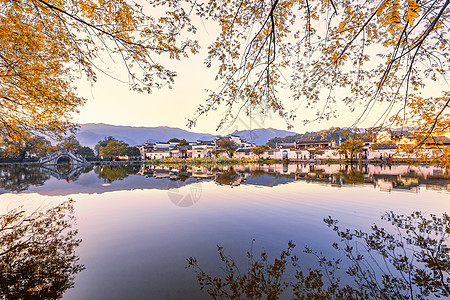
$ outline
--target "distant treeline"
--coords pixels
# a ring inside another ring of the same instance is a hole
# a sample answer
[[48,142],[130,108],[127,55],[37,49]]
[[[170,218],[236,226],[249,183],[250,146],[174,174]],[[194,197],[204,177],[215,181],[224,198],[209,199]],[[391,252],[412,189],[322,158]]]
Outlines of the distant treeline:
[[344,139],[346,134],[349,129],[347,128],[342,128],[337,127],[315,132],[307,132],[303,134],[298,134],[284,137],[284,138],[277,137],[270,139],[266,144],[271,147],[275,147],[277,143],[292,143],[298,141],[308,141],[331,140],[336,140],[336,142],[340,138]]

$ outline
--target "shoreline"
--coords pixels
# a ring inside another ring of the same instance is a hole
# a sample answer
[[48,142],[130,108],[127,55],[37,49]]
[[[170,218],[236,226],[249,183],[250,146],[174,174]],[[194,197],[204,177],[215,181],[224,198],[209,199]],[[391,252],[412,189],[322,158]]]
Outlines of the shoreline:
[[[254,164],[268,165],[273,164],[325,164],[336,164],[353,165],[366,164],[397,165],[401,164],[418,165],[430,165],[439,166],[439,164],[432,160],[408,159],[404,159],[372,160],[361,160],[353,161],[342,159],[317,159],[313,160],[309,159],[305,160],[293,160],[257,159],[227,158],[219,158],[215,159],[207,158],[189,158],[185,159],[173,159],[151,160],[127,160],[105,161],[89,161],[85,164],[73,164],[77,166],[88,165],[114,165],[135,164],[158,165],[231,165]],[[24,162],[0,162],[0,166],[41,166],[50,165],[48,164],[41,164],[36,161],[26,161]]]

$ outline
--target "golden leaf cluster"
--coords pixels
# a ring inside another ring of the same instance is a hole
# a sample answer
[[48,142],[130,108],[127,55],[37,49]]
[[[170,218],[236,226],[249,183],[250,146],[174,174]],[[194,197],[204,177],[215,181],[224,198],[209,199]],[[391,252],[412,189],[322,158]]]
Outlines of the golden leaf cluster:
[[101,55],[109,55],[122,62],[128,71],[131,89],[140,92],[144,91],[151,92],[154,88],[173,83],[176,73],[157,63],[153,56],[167,54],[169,58],[176,59],[197,52],[198,46],[195,41],[188,39],[180,41],[179,37],[182,30],[195,32],[195,27],[191,25],[188,14],[181,5],[186,2],[175,0],[162,1],[152,0],[147,4],[157,7],[162,5],[166,7],[162,17],[154,18],[146,15],[141,6],[120,0],[0,0],[0,134],[16,140],[26,139],[30,134],[41,132],[46,134],[61,135],[68,129],[73,128],[71,124],[72,116],[85,101],[77,95],[73,81],[83,76],[92,82],[96,82],[96,71],[102,67],[97,58]]
[[[449,126],[441,122],[448,119],[448,94],[444,87],[442,97],[425,93],[425,87],[433,82],[446,82],[446,72],[450,69],[448,20],[450,12],[450,1],[442,0],[427,2],[412,0],[370,0],[362,1],[304,0],[250,1],[210,0],[197,5],[203,17],[217,21],[222,30],[215,42],[210,45],[207,66],[218,64],[217,80],[223,83],[220,89],[211,91],[206,103],[198,106],[197,114],[187,124],[194,125],[198,117],[222,106],[226,111],[218,127],[223,127],[240,113],[250,116],[267,115],[273,111],[286,121],[288,128],[301,117],[304,122],[319,121],[337,117],[344,106],[359,116],[350,126],[357,126],[369,119],[373,119],[371,126],[391,126],[394,115],[395,124],[403,126],[417,126],[421,131],[448,130]],[[429,99],[429,103],[420,105],[414,100],[419,97]],[[373,107],[381,107],[374,115]],[[428,104],[434,103],[433,110]]]

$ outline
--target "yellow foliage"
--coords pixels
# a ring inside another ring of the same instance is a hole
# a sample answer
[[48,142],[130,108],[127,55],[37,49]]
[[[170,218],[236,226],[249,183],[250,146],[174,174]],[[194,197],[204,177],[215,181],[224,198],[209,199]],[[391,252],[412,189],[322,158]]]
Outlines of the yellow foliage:
[[[191,24],[186,12],[179,7],[179,1],[175,0],[164,1],[169,7],[165,17],[155,20],[143,14],[141,6],[130,4],[123,0],[73,0],[0,0],[0,135],[9,137],[15,140],[26,140],[30,134],[38,132],[59,136],[69,129],[74,129],[70,122],[73,115],[86,100],[77,96],[73,81],[81,72],[92,82],[96,81],[94,62],[95,58],[104,51],[122,58],[124,63],[129,67],[132,88],[137,91],[150,91],[156,85],[155,78],[160,78],[163,83],[171,83],[175,74],[154,62],[149,58],[150,53],[168,53],[171,58],[177,59],[188,51],[197,52],[197,44],[190,40],[180,43],[177,39],[180,29],[187,26],[189,30],[196,30]],[[144,72],[135,74],[130,65],[138,65]],[[158,0],[148,2],[159,6]]]
[[411,26],[413,25],[414,19],[418,17],[418,13],[420,12],[420,8],[418,3],[414,0],[409,0],[408,2],[409,10],[408,8],[407,19],[408,21]]

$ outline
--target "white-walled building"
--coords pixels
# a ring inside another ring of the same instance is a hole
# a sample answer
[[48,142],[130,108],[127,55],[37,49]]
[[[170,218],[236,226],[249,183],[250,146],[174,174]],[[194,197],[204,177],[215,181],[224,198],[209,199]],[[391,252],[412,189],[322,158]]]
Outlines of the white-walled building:
[[174,148],[170,150],[171,154],[171,157],[176,158],[192,158],[193,153],[191,145],[185,145],[181,146],[175,146]]
[[[233,141],[238,147],[238,149],[250,149],[256,146],[255,145],[255,144],[250,143],[245,140],[247,139],[242,139],[241,137],[234,135],[230,135],[229,137],[231,141]],[[221,138],[216,139],[217,140]]]
[[196,158],[213,157],[216,149],[216,146],[214,141],[198,141],[196,145],[192,145],[192,157]]
[[243,149],[239,149],[234,153],[234,157],[237,158],[245,158],[243,159],[252,158],[257,158],[257,157],[251,150],[251,148],[241,148]]
[[170,158],[171,156],[171,152],[169,148],[160,148],[156,150],[152,150],[151,152],[147,152],[146,155],[146,159],[154,160],[155,159],[161,159]]

